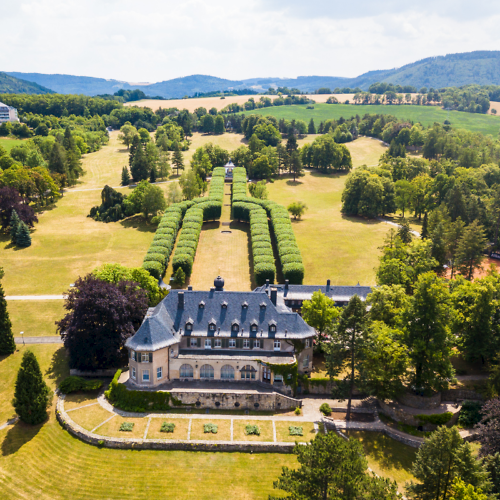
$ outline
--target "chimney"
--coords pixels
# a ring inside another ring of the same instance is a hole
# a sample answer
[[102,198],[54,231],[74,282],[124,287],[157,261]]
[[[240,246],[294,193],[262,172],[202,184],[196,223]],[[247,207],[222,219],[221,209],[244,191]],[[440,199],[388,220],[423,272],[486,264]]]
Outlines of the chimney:
[[184,307],[184,293],[183,291],[179,291],[178,294],[178,309],[183,309]]
[[330,290],[330,286],[331,282],[330,279],[328,279],[326,285],[326,292],[329,292]]
[[270,297],[271,301],[275,307],[277,303],[277,290],[274,286],[272,289],[271,287],[271,292]]
[[270,282],[270,280],[268,279],[266,279],[266,289],[269,288]]
[[188,291],[192,291],[193,289],[192,285],[189,285],[188,287]]
[[284,286],[285,291],[288,291],[289,285],[289,281],[287,278],[285,281],[285,288]]

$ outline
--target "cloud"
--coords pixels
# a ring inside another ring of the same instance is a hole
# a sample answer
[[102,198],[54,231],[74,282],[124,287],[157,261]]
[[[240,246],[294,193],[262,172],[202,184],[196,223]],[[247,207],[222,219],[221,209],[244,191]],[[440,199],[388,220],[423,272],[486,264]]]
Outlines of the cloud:
[[[186,0],[182,2],[167,0],[58,0],[24,0],[2,7],[2,18],[9,20],[2,25],[3,49],[0,53],[0,70],[83,75],[138,82],[154,82],[194,74],[207,74],[235,80],[253,77],[291,77],[301,75],[321,75],[353,77],[370,70],[396,67],[430,56],[463,51],[497,49],[500,41],[497,28],[500,21],[500,9],[492,2],[480,0],[473,4],[477,14],[468,17],[462,14],[470,9],[465,2],[439,1],[435,4],[425,0],[411,10],[392,0],[381,3],[359,0],[356,5],[320,0],[312,2],[247,0],[243,6],[228,0]],[[457,5],[464,5],[464,10],[459,17]],[[486,11],[488,16],[478,20]]]

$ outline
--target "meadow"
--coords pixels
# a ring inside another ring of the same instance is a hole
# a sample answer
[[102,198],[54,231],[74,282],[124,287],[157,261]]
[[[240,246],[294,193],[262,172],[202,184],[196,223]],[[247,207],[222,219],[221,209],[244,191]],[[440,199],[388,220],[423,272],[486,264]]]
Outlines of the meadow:
[[1,137],[0,140],[0,147],[2,147],[8,152],[15,146],[20,144],[22,141],[18,139],[6,138]]

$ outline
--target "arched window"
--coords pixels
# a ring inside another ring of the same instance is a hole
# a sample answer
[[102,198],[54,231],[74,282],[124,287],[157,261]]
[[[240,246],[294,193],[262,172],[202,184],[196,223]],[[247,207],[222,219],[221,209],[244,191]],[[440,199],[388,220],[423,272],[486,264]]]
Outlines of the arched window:
[[203,365],[200,370],[200,378],[214,378],[214,369],[211,365],[205,364],[207,365]]
[[192,378],[193,376],[193,368],[191,365],[187,364],[183,364],[180,368],[180,378]]
[[221,369],[221,379],[231,379],[231,380],[235,378],[235,371],[233,367],[229,365],[224,365]]
[[256,376],[256,369],[254,368],[250,365],[245,365],[241,371],[241,376],[242,380],[251,380],[251,379],[255,380]]

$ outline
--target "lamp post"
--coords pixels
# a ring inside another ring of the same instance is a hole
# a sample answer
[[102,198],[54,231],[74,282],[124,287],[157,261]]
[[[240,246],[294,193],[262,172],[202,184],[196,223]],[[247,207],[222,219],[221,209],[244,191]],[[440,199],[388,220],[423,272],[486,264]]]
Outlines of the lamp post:
[[23,345],[25,345],[24,337],[24,333],[22,330],[20,333],[22,337],[23,341]]

